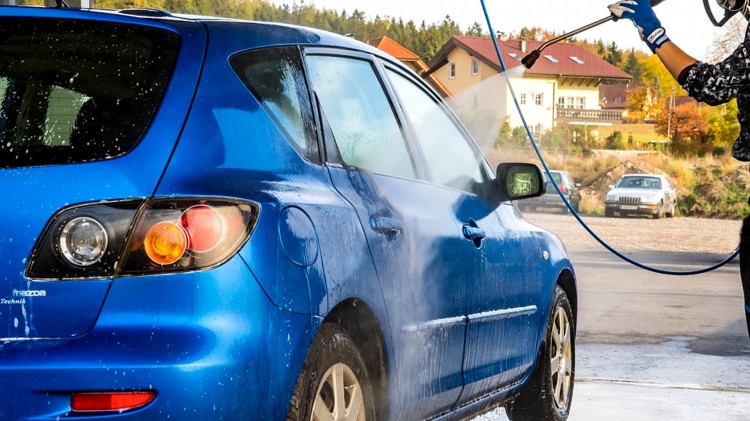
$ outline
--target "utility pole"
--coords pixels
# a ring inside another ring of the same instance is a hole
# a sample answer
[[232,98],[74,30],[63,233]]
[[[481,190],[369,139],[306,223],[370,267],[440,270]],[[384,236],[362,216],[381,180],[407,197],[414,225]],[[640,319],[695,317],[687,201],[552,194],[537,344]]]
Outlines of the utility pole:
[[671,120],[673,112],[674,107],[675,93],[676,88],[673,86],[671,91],[672,91],[670,98],[670,101],[668,109],[668,124],[667,135],[669,140],[672,141],[673,137],[671,133]]

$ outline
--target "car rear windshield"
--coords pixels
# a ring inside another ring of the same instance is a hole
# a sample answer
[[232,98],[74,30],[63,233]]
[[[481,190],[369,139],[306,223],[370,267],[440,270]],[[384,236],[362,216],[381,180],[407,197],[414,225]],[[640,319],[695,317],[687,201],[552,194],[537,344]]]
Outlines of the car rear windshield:
[[56,19],[2,18],[0,22],[0,168],[80,162],[113,158],[131,151],[142,136],[156,111],[171,75],[179,45],[179,37],[170,31],[154,28],[106,22]]

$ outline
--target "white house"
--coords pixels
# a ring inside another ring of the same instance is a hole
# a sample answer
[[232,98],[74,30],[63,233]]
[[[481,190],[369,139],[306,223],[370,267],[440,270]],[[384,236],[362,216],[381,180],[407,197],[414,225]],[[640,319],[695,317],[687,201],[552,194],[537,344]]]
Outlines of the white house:
[[[630,81],[633,77],[576,44],[560,43],[547,47],[531,69],[525,69],[520,60],[543,43],[536,41],[500,39],[498,43],[512,86],[527,122],[534,134],[538,135],[560,123],[589,126],[593,129],[597,126],[609,125],[622,120],[621,111],[603,110],[600,105],[599,86],[606,80]],[[491,38],[454,36],[436,55],[429,63],[432,72],[453,94],[452,105],[464,119],[475,117],[495,120],[493,125],[484,124],[488,130],[496,130],[507,120],[512,127],[522,126],[522,122],[514,103]]]

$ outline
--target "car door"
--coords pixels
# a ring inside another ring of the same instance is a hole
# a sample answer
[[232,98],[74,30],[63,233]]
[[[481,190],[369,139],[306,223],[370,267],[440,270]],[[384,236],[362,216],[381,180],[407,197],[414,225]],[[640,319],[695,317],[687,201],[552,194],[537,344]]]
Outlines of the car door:
[[522,374],[533,363],[538,323],[534,319],[537,309],[534,301],[538,294],[539,284],[535,276],[538,262],[531,260],[538,257],[525,254],[535,245],[526,225],[518,218],[514,207],[508,203],[501,205],[494,199],[491,178],[481,154],[457,123],[437,99],[407,75],[394,69],[388,69],[387,74],[423,156],[428,179],[450,200],[451,213],[461,227],[468,244],[473,248],[466,279],[467,319],[468,323],[463,375],[465,387],[458,404],[471,401],[512,381]]
[[387,306],[389,326],[384,326],[388,340],[390,406],[405,419],[423,419],[450,409],[461,394],[465,323],[465,285],[470,275],[462,265],[472,255],[456,224],[446,197],[420,179],[400,123],[383,86],[377,67],[369,56],[331,50],[307,49],[305,58],[310,82],[318,102],[327,154],[326,161],[334,186],[355,208],[366,236]]

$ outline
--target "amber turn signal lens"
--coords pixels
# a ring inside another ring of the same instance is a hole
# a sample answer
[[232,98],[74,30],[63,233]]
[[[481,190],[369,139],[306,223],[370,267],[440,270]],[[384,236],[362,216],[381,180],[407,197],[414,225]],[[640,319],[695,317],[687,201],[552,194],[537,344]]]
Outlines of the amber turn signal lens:
[[147,233],[144,240],[144,249],[149,258],[154,262],[161,265],[168,265],[177,262],[184,254],[188,246],[188,238],[183,228],[173,222],[160,222],[152,226]]

